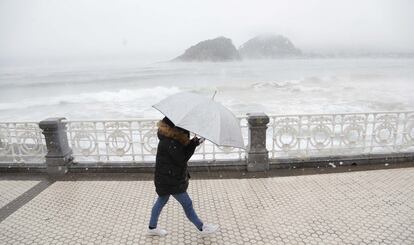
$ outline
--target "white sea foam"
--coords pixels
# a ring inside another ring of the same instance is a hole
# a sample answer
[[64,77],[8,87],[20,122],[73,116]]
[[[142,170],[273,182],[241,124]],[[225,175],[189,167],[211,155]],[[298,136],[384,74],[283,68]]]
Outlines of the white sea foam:
[[131,90],[123,89],[116,91],[88,92],[81,93],[77,95],[70,95],[43,97],[29,98],[16,102],[10,102],[0,103],[0,110],[15,109],[28,109],[37,107],[62,105],[77,104],[85,105],[93,103],[118,103],[135,102],[141,100],[143,101],[148,100],[159,100],[169,95],[179,92],[181,90],[176,87],[162,87],[158,86],[153,88],[147,88]]
[[193,91],[210,96],[217,90],[216,100],[227,106],[236,114],[243,114],[254,111],[263,111],[270,114],[321,113],[403,110],[414,110],[414,59],[328,59],[314,60],[285,60],[250,62],[218,63],[164,63],[133,67],[134,66],[99,69],[92,68],[40,70],[33,69],[25,70],[0,69],[0,121],[9,120],[39,120],[53,116],[64,116],[70,119],[152,117],[160,116],[158,112],[150,106],[171,94],[183,91]]

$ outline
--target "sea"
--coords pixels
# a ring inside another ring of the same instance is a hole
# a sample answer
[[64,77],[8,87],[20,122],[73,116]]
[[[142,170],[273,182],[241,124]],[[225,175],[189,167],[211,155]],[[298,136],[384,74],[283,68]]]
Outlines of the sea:
[[192,91],[211,98],[216,91],[214,99],[227,107],[237,115],[244,115],[251,112],[264,112],[270,115],[337,113],[394,111],[414,110],[414,58],[385,57],[387,58],[306,58],[210,63],[157,62],[144,60],[112,61],[42,63],[25,65],[0,65],[0,121],[38,121],[51,117],[64,117],[70,120],[158,118],[162,116],[152,105],[173,94],[183,91]]

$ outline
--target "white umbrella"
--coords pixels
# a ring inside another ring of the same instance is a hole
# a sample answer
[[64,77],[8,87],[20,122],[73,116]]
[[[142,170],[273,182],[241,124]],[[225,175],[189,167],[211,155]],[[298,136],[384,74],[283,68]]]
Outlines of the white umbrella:
[[189,92],[181,92],[168,97],[153,106],[172,121],[177,126],[188,130],[207,139],[212,142],[220,146],[227,146],[241,148],[245,148],[240,126],[240,123],[233,113],[221,104],[210,98],[197,94]]

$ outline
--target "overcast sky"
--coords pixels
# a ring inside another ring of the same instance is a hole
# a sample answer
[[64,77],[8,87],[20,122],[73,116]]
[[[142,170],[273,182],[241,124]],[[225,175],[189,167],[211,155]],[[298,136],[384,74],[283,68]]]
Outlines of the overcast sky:
[[111,0],[0,0],[0,58],[5,59],[54,56],[138,55],[175,56],[181,54],[186,48],[202,40],[223,36],[231,38],[237,47],[250,38],[263,33],[273,33],[285,35],[298,47],[305,51],[361,50],[414,52],[414,0],[288,0],[284,1],[266,0]]

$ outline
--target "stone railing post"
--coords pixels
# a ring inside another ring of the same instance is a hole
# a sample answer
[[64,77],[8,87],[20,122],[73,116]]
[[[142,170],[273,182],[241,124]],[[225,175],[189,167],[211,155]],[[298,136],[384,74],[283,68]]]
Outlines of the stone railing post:
[[61,121],[66,118],[49,118],[44,120],[39,123],[39,127],[43,130],[43,133],[45,137],[47,149],[46,161],[47,169],[47,173],[52,176],[59,175],[64,175],[68,170],[67,166],[72,160],[72,151],[69,146],[66,131],[66,123]]
[[266,135],[267,125],[269,122],[269,117],[264,113],[247,113],[248,119],[248,125],[249,129],[248,138],[247,161],[247,171],[265,171],[269,170],[269,163],[268,152],[266,146]]

